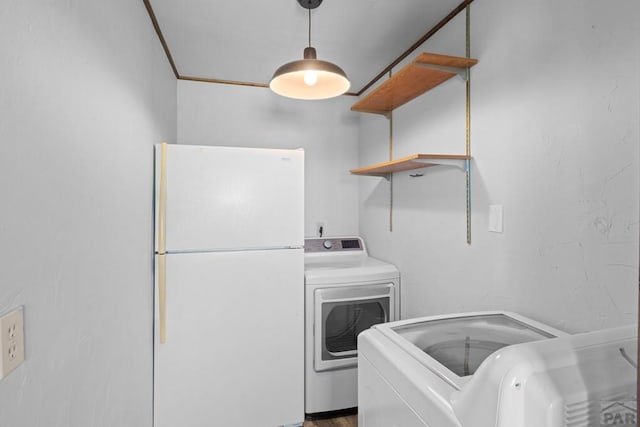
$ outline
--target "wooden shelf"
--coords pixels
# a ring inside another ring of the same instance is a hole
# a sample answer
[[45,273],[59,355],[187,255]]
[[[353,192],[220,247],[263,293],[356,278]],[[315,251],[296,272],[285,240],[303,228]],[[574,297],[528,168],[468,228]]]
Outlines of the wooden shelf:
[[409,156],[390,161],[350,170],[351,173],[357,175],[380,176],[386,176],[392,173],[434,166],[455,166],[460,168],[466,170],[467,161],[471,160],[471,156],[464,155],[444,154],[414,154]]
[[393,110],[457,75],[467,78],[467,69],[477,63],[476,59],[443,55],[431,53],[422,53],[406,66],[351,107],[352,111],[372,113],[387,115]]

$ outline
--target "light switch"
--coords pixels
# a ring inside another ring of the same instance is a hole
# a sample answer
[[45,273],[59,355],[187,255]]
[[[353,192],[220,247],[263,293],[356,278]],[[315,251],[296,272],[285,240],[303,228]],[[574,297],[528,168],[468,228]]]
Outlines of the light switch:
[[489,205],[489,224],[488,231],[492,232],[501,233],[503,232],[503,205]]

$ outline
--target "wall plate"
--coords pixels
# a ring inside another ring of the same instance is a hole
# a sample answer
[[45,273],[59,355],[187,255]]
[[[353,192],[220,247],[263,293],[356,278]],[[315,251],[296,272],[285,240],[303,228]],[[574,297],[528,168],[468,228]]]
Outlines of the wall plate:
[[489,205],[489,224],[488,231],[492,232],[501,233],[503,232],[503,205]]
[[24,325],[23,306],[0,317],[0,379],[6,376],[20,365],[24,360]]

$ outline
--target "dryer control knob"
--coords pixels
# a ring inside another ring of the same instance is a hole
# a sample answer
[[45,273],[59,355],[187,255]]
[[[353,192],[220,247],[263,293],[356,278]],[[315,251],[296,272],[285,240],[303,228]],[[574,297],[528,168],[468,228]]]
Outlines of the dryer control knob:
[[327,240],[323,242],[323,247],[328,250],[329,249],[331,249],[333,245],[331,241],[329,240]]

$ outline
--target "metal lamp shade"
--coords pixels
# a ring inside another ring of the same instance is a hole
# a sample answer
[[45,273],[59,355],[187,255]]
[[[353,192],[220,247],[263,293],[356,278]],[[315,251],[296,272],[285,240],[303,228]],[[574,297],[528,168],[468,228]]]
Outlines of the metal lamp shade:
[[[272,91],[279,95],[291,98],[311,100],[331,98],[345,93],[350,88],[350,83],[342,69],[335,64],[325,61],[314,59],[304,59],[285,64],[277,69],[269,85]],[[312,85],[305,82],[305,73],[310,71],[314,72],[317,79]],[[305,57],[308,58],[307,49],[314,49],[308,47],[305,51]]]

